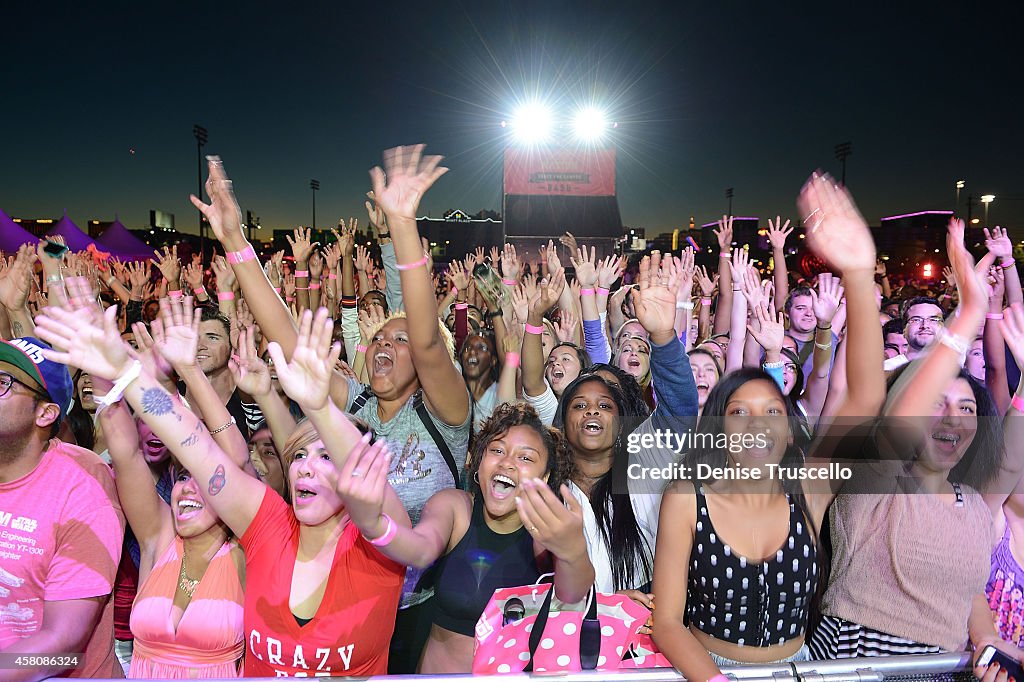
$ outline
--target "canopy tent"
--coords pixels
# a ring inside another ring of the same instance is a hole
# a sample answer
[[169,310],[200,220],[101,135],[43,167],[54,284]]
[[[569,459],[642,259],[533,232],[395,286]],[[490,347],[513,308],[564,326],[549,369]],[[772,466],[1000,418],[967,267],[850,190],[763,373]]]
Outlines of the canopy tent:
[[11,253],[17,250],[22,244],[27,243],[35,244],[38,243],[38,238],[34,236],[11,219],[4,211],[0,210],[0,249],[6,253]]
[[[46,233],[47,236],[58,235],[64,238],[65,242],[71,251],[75,252],[87,250],[90,245],[95,245],[95,243],[88,235],[83,232],[73,223],[65,212],[64,216],[50,229]],[[101,245],[95,247],[102,250]]]
[[115,220],[96,240],[98,247],[103,251],[109,251],[113,256],[126,260],[140,260],[153,258],[154,253],[153,248],[131,233],[116,217]]

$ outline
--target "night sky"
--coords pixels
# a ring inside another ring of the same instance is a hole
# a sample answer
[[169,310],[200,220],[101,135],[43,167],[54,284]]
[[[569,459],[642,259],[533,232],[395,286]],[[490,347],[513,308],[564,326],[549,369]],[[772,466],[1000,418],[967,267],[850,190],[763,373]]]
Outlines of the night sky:
[[725,187],[735,187],[735,214],[794,217],[798,186],[816,166],[838,173],[833,147],[852,141],[847,180],[869,222],[897,213],[952,207],[955,179],[967,180],[966,194],[995,194],[990,223],[1024,227],[1024,185],[1019,17],[961,3],[951,12],[932,2],[910,11],[883,4],[880,12],[849,2],[796,8],[774,3],[550,2],[129,3],[99,7],[20,3],[4,10],[2,89],[3,169],[0,179],[0,208],[18,217],[59,217],[65,208],[78,224],[119,216],[131,229],[144,226],[151,207],[175,213],[179,229],[196,230],[196,217],[186,198],[196,190],[195,122],[209,129],[208,152],[222,155],[241,203],[271,229],[311,223],[311,177],[320,180],[316,220],[321,227],[349,214],[366,221],[361,199],[382,148],[423,141],[453,169],[425,199],[421,214],[501,208],[502,128],[516,102],[538,93],[566,112],[579,102],[603,103],[617,122],[619,202],[624,223],[658,233],[689,221],[708,222],[726,210]]

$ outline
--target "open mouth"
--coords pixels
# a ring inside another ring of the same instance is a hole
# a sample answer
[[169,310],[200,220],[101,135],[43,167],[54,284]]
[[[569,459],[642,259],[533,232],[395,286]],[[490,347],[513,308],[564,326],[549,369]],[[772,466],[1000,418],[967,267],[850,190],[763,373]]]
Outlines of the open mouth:
[[516,483],[509,477],[501,474],[497,474],[491,478],[491,491],[494,497],[499,500],[505,499],[512,495],[516,487]]
[[584,433],[591,434],[600,434],[605,429],[599,420],[588,420],[583,425],[582,429]]
[[627,363],[630,368],[638,368],[642,365],[641,364],[639,360],[635,358],[631,358]]
[[953,432],[943,431],[932,433],[932,440],[937,443],[940,449],[949,452],[955,450],[958,445],[961,437]]
[[553,369],[551,372],[551,378],[556,381],[561,381],[565,376],[565,372],[560,369]]
[[384,373],[388,372],[393,368],[394,362],[393,358],[386,352],[377,352],[373,358],[373,365],[374,373]]
[[295,499],[297,503],[308,503],[318,495],[311,485],[301,482],[295,484]]
[[775,442],[768,432],[754,433],[753,445],[747,449],[747,454],[753,458],[762,459],[771,455],[775,447]]
[[148,448],[152,450],[156,450],[161,449],[165,447],[163,441],[153,438],[155,439],[149,439],[145,442]]
[[177,510],[177,516],[178,520],[183,521],[195,517],[204,509],[204,505],[193,499],[182,499],[178,501]]
[[479,360],[476,356],[471,356],[466,360],[466,364],[469,366],[475,366],[479,365]]
[[81,393],[83,398],[87,397],[91,397],[93,394],[93,389],[89,386],[83,386],[81,389]]
[[699,382],[695,385],[698,390],[702,390],[707,391],[710,387],[708,383],[706,382]]

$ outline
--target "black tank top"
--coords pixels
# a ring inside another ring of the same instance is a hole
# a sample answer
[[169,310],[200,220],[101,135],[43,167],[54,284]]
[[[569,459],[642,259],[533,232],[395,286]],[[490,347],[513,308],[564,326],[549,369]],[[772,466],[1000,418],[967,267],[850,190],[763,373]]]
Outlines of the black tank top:
[[535,584],[541,573],[536,564],[533,539],[524,527],[510,534],[495,533],[485,523],[482,496],[478,495],[474,501],[471,520],[466,533],[454,549],[438,561],[436,566],[438,578],[435,593],[435,622],[446,630],[473,637],[476,624],[496,588]]
[[697,520],[688,579],[687,598],[689,622],[709,636],[739,645],[762,647],[781,644],[803,635],[808,623],[809,609],[817,587],[818,576],[815,543],[802,512],[790,497],[790,531],[787,539],[773,557],[756,564],[738,555],[718,537],[710,518],[702,485],[696,487]]

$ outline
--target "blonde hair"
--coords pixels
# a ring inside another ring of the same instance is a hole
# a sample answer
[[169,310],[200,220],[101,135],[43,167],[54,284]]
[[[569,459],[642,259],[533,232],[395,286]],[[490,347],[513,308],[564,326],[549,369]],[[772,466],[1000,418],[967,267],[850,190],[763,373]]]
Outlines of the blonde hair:
[[[455,357],[454,337],[439,317],[438,322],[438,328],[440,336],[453,363],[455,362]],[[407,319],[407,314],[403,311],[389,314],[383,321],[372,328],[368,337],[371,339],[385,326],[392,321],[396,319]]]
[[[314,426],[307,418],[303,418],[296,425],[295,429],[288,438],[283,447],[281,455],[284,466],[284,475],[287,482],[288,470],[297,452],[321,438]],[[372,430],[368,422],[357,416],[346,412],[345,417],[351,422],[363,433],[371,432]]]

